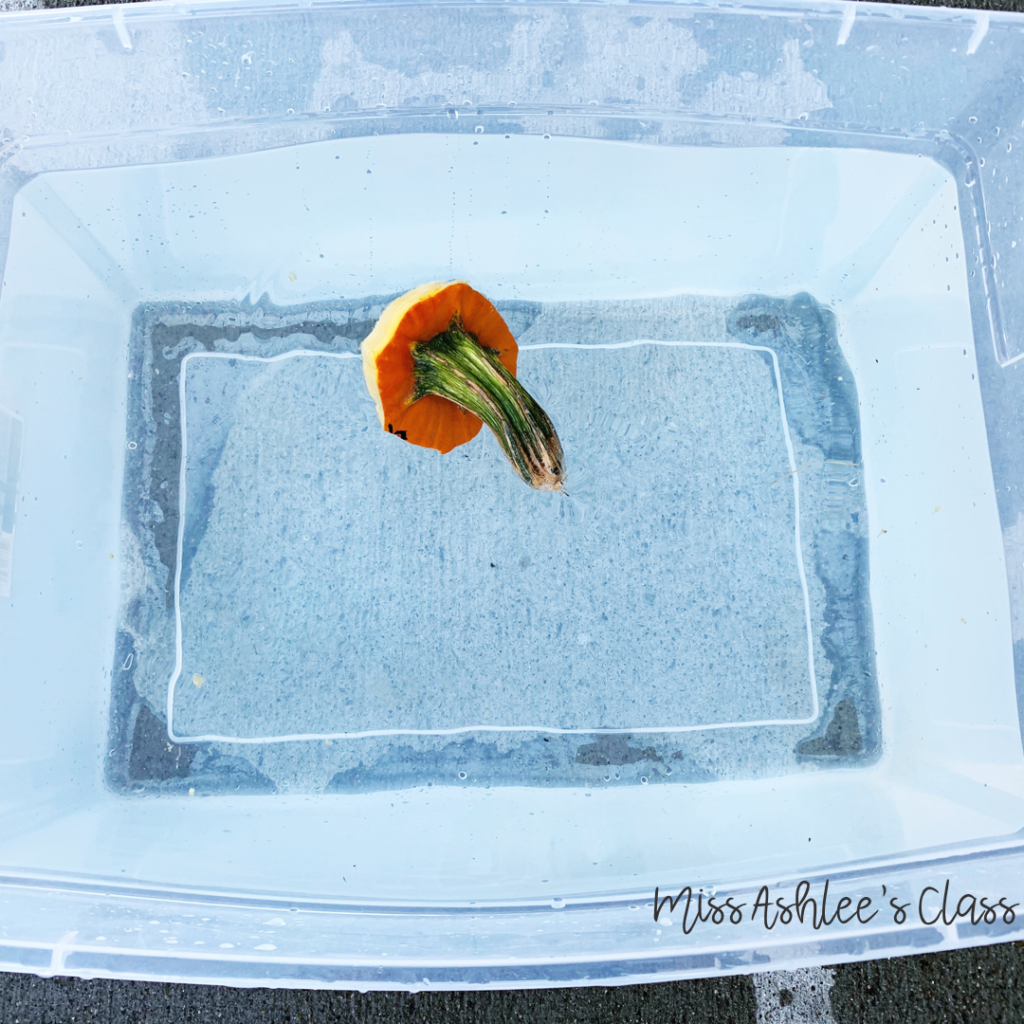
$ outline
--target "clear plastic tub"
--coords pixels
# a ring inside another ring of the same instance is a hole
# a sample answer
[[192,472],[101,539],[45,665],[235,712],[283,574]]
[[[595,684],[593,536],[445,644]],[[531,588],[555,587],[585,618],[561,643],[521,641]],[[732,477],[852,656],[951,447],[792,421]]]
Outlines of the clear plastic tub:
[[[1024,262],[1020,236],[1022,17],[872,5],[158,4],[3,15],[0,372],[0,969],[229,983],[407,989],[609,984],[897,954],[1017,938],[1024,892],[1024,762],[1017,692],[1024,679]],[[362,378],[357,347],[392,296],[425,280],[466,278],[496,302],[520,343],[520,377],[550,411],[566,447],[569,497],[529,491],[484,436],[442,458],[381,432]]]

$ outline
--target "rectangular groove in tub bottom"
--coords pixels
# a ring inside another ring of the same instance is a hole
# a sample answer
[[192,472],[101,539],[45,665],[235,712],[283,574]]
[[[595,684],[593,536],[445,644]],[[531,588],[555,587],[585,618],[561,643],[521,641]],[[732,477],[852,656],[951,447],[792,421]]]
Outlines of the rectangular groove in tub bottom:
[[[121,717],[121,783],[135,789],[238,788],[243,777],[305,791],[427,783],[664,781],[760,775],[870,759],[878,745],[856,395],[833,386],[845,369],[830,314],[800,295],[792,300],[685,297],[640,302],[509,304],[501,307],[520,343],[519,377],[552,416],[566,452],[568,496],[531,491],[514,475],[488,432],[444,457],[383,433],[362,378],[357,346],[387,299],[340,303],[316,311],[262,308],[253,328],[236,307],[190,308],[187,323],[172,306],[139,311],[134,327],[129,436],[124,515],[138,548],[117,654],[114,714]],[[177,769],[160,773],[130,751],[141,707],[164,730],[169,712]]]

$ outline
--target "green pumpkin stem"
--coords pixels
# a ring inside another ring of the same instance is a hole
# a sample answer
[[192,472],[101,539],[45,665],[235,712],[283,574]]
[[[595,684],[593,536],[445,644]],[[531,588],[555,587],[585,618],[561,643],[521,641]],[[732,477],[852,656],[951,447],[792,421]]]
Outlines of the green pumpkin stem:
[[563,453],[555,429],[545,412],[501,362],[497,351],[480,345],[476,337],[465,330],[457,315],[451,321],[447,330],[412,347],[415,386],[413,402],[431,393],[449,400],[480,418],[492,431],[517,474],[534,488],[562,491]]

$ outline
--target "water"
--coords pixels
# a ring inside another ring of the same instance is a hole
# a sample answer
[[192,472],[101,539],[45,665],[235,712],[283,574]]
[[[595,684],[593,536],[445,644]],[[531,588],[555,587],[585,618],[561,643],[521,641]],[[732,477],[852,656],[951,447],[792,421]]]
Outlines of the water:
[[[133,365],[140,422],[129,421],[129,434],[155,438],[149,457],[128,459],[128,495],[142,485],[161,503],[161,545],[130,504],[125,510],[153,574],[166,577],[164,593],[152,593],[144,631],[135,610],[126,621],[134,685],[168,721],[172,740],[195,749],[201,765],[229,750],[232,774],[242,761],[278,786],[310,790],[472,776],[475,783],[598,780],[602,764],[623,763],[634,782],[794,770],[807,757],[865,760],[879,747],[873,660],[859,641],[871,633],[865,557],[866,522],[855,393],[828,314],[808,297],[791,303],[682,297],[638,302],[513,304],[505,311],[521,341],[520,377],[553,416],[568,458],[567,496],[532,491],[517,479],[487,433],[447,456],[407,445],[380,430],[352,338],[316,347],[284,325],[304,312],[263,309],[261,338],[245,330],[240,309],[231,313],[236,339],[197,340],[195,324],[157,329],[173,312],[147,318]],[[844,741],[814,739],[838,712]],[[365,302],[334,309],[336,323]]]
[[[572,347],[527,351],[519,374],[527,387],[557,410],[557,428],[572,457],[568,499],[522,487],[486,438],[449,459],[397,443],[381,431],[357,361],[310,353],[268,363],[196,356],[184,375],[187,448],[184,539],[178,604],[183,658],[171,704],[177,738],[322,738],[369,733],[495,729],[643,729],[811,717],[814,707],[802,555],[795,546],[796,481],[770,358],[756,349],[677,347],[671,343],[614,349]],[[202,445],[207,422],[231,419],[223,444]]]

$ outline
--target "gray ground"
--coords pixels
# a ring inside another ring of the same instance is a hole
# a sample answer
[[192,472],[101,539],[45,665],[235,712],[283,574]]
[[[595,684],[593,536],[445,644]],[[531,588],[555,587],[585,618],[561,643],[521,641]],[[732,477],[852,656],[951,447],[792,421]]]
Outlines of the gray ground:
[[[212,323],[249,324],[246,308],[189,309],[203,324],[177,322],[179,310],[148,308],[132,344],[139,359],[129,430],[157,438],[151,464],[125,492],[146,489],[165,517],[154,526],[150,505],[129,500],[124,509],[144,564],[125,578],[148,582],[124,595],[124,630],[132,645],[114,659],[134,667],[115,717],[131,735],[130,786],[153,780],[208,793],[220,766],[259,764],[260,787],[284,793],[409,784],[455,760],[476,785],[541,772],[546,782],[611,782],[599,766],[622,763],[671,781],[791,771],[799,757],[870,756],[877,749],[861,484],[829,468],[857,459],[856,402],[825,366],[841,358],[829,319],[810,298],[748,300],[681,296],[625,302],[510,304],[502,308],[520,342],[519,376],[553,417],[568,458],[567,496],[532,493],[511,471],[488,432],[446,461],[381,432],[355,354],[377,299],[326,307],[331,347],[311,351],[309,309],[263,310],[259,327],[225,338]],[[572,735],[539,738],[532,730],[695,726],[718,722],[797,721],[810,712],[809,646],[825,706],[819,723],[729,731],[652,734],[626,760]],[[169,775],[163,725],[131,710],[140,693],[151,710],[166,707],[170,683],[174,733],[190,748]],[[469,726],[491,727],[480,739],[407,733]],[[803,557],[794,552],[798,464]],[[178,495],[181,416],[185,424],[184,490]],[[180,612],[181,665],[174,668],[175,611]],[[277,738],[256,748],[229,739],[239,737]],[[712,423],[715,445],[695,444]],[[788,409],[788,435],[778,405],[783,393]],[[373,732],[404,730],[400,743]]]
[[618,1024],[963,1024],[1024,1021],[1024,943],[1011,943],[971,950],[827,968],[698,981],[621,987],[485,993],[373,994],[293,990],[249,990],[199,986],[63,979],[45,980],[30,976],[0,975],[0,1021],[4,1024],[68,1024],[78,1021],[112,1024],[349,1024],[477,1024],[566,1024],[584,1022]]
[[[274,736],[488,725],[577,729],[799,718],[811,711],[806,612],[794,549],[795,501],[771,364],[759,350],[701,346],[523,352],[519,375],[539,399],[564,380],[556,423],[569,464],[570,510],[558,495],[535,495],[513,475],[492,440],[468,447],[458,471],[379,431],[358,360],[317,354],[268,363],[193,356],[185,376],[189,481],[197,442],[204,438],[203,416],[232,419],[210,480],[187,485],[189,508],[210,488],[217,496],[200,517],[203,532],[181,584],[182,676],[175,690],[175,732],[180,735]],[[603,391],[599,424],[594,423],[594,390]],[[708,432],[720,440],[713,446],[696,442]]]
[[[69,1024],[80,1021],[102,1024],[315,1024],[388,1022],[392,1024],[477,1022],[551,1024],[586,1021],[631,1024],[742,1024],[978,1024],[1024,1022],[1024,943],[1016,943],[828,968],[731,978],[624,987],[488,993],[370,994],[280,990],[250,990],[200,986],[41,978],[0,973],[0,1024]],[[1024,11],[1024,0],[944,0],[943,6]],[[0,10],[82,5],[76,0],[0,0]]]

